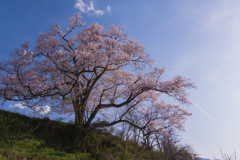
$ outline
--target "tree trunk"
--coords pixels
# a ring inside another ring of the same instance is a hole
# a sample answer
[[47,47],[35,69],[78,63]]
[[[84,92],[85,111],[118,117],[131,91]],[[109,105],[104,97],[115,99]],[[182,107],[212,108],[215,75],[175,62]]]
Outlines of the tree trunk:
[[74,105],[75,115],[75,143],[77,144],[75,144],[77,148],[75,148],[79,151],[84,151],[84,148],[83,141],[86,135],[86,131],[84,127],[84,113],[82,113],[83,111],[80,105]]
[[75,107],[75,128],[76,134],[75,132],[76,136],[77,138],[77,136],[80,132],[82,127],[81,121],[81,117],[79,107]]

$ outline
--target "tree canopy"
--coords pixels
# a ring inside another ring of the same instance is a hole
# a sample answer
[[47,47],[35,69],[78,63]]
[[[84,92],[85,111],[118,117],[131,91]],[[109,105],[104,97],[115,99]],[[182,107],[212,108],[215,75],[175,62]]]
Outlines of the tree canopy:
[[[71,20],[66,30],[62,30],[59,25],[54,25],[49,32],[39,34],[36,46],[31,49],[28,42],[23,43],[20,48],[15,49],[10,58],[0,64],[0,98],[5,101],[19,101],[30,107],[42,106],[47,104],[51,106],[52,110],[63,113],[71,112],[75,114],[75,123],[77,130],[87,130],[112,126],[121,123],[125,123],[135,127],[141,130],[148,128],[149,132],[156,132],[166,127],[181,128],[184,121],[189,114],[181,105],[189,102],[187,98],[186,90],[195,87],[190,81],[180,76],[177,76],[171,80],[163,80],[162,75],[166,72],[164,68],[153,67],[153,61],[145,51],[144,47],[136,41],[129,39],[127,35],[122,28],[112,25],[108,31],[104,31],[102,26],[96,23],[86,27],[82,21],[81,13],[77,13],[69,19]],[[177,101],[178,105],[168,104],[160,99],[163,94],[171,97]]]

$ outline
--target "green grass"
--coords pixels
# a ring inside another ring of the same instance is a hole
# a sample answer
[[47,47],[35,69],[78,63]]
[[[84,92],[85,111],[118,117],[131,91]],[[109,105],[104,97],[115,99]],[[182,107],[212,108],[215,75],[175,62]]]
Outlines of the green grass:
[[80,153],[76,151],[76,145],[74,142],[74,127],[72,124],[61,122],[56,121],[52,121],[48,119],[31,118],[18,114],[0,110],[0,160],[16,159],[21,160],[76,160],[134,160],[149,159],[149,155],[156,155],[162,154],[154,152],[150,153],[150,151],[145,152],[143,148],[134,146],[131,141],[126,141],[116,136],[114,136],[109,133],[104,132],[97,130],[86,136],[86,137],[82,143],[84,147],[84,151]]
[[65,160],[78,159],[90,159],[90,153],[73,153],[73,144],[74,140],[73,131],[73,125],[66,123],[54,121],[47,119],[31,118],[15,113],[0,110],[0,160],[5,158],[6,159],[61,159]]

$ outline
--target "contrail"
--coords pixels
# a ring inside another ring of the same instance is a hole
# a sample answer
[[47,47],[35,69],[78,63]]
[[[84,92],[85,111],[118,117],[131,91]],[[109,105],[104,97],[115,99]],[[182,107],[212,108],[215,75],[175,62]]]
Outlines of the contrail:
[[216,119],[208,113],[203,109],[201,109],[203,108],[198,105],[194,103],[192,103],[193,105],[194,106],[204,114],[209,118],[214,121],[216,122]]

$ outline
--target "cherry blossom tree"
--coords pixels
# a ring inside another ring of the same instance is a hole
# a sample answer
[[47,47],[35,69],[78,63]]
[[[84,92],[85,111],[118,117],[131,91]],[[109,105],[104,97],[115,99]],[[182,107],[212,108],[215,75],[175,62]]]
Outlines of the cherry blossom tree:
[[[36,41],[37,45],[31,50],[28,42],[23,43],[20,48],[15,49],[10,58],[0,64],[0,98],[5,101],[19,101],[29,107],[34,107],[46,105],[51,106],[51,110],[62,113],[75,113],[75,120],[76,134],[81,136],[85,133],[93,129],[104,127],[108,127],[123,123],[133,126],[141,130],[148,128],[152,132],[158,131],[165,127],[170,126],[177,128],[181,128],[185,119],[190,113],[183,109],[181,105],[189,103],[187,97],[186,90],[195,87],[190,81],[180,76],[177,76],[171,80],[163,80],[162,76],[165,71],[165,68],[158,68],[153,66],[153,61],[145,51],[144,47],[136,41],[129,39],[127,35],[121,27],[110,26],[109,31],[104,31],[102,26],[96,23],[87,27],[81,20],[81,14],[77,13],[70,18],[70,23],[66,29],[62,30],[59,25],[54,25],[50,31],[45,33],[40,33]],[[168,104],[161,100],[161,95],[166,95],[173,98],[180,105],[174,105]]]

